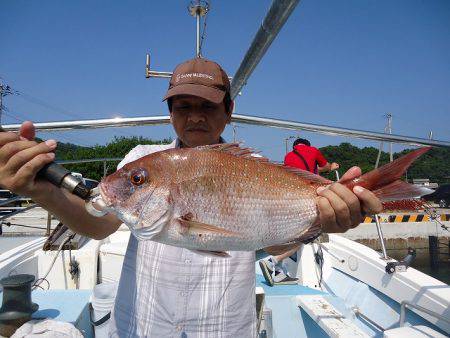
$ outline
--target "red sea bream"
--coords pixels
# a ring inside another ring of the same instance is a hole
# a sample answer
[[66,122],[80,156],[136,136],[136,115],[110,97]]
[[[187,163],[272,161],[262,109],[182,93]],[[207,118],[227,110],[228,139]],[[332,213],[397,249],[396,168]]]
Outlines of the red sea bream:
[[[327,186],[332,182],[311,173],[271,163],[263,158],[254,157],[250,149],[244,149],[235,144],[223,144],[187,149],[171,149],[148,155],[128,164],[102,181],[100,185],[100,193],[108,211],[113,212],[127,225],[139,239],[150,240],[195,250],[223,252],[233,250],[254,250],[286,243],[298,243],[314,236],[320,232],[320,227],[316,203],[318,186]],[[372,171],[354,180],[341,183],[350,188],[359,185],[371,190],[383,201],[411,198],[424,193],[420,189],[398,180],[409,165],[429,148],[423,148],[412,152],[383,167]]]

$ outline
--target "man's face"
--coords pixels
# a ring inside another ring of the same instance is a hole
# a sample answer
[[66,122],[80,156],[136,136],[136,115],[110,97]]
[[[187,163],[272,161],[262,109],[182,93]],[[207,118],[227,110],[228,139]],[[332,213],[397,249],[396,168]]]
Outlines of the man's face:
[[217,104],[199,97],[193,96],[184,95],[172,97],[172,111],[170,112],[171,122],[177,135],[185,147],[193,147],[218,143],[221,135],[227,123],[230,122],[231,114],[226,111],[224,103]]

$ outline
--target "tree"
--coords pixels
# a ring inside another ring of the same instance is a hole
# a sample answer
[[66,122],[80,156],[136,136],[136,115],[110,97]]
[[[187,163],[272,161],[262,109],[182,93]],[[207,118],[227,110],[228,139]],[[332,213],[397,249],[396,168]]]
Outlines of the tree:
[[[108,161],[107,174],[114,172],[118,163],[131,149],[140,144],[166,144],[173,141],[170,139],[166,139],[159,141],[141,137],[115,137],[111,142],[103,146],[99,145],[91,147],[83,147],[68,143],[58,143],[58,146],[56,150],[56,160],[65,160],[98,159],[103,158],[107,159],[116,158],[118,159],[113,161]],[[103,175],[103,162],[91,162],[89,163],[67,164],[64,165],[68,170],[81,173],[85,177],[100,180]]]
[[[408,180],[415,178],[428,178],[433,182],[441,184],[450,182],[450,149],[446,148],[432,148],[413,163],[407,173]],[[373,169],[379,149],[372,147],[359,148],[348,143],[342,143],[338,146],[327,146],[320,149],[329,162],[336,162],[341,165],[340,172],[344,173],[350,168],[355,165],[360,166],[364,174]],[[389,153],[382,152],[380,160],[380,166],[389,162]],[[414,149],[407,149],[394,155],[394,159],[399,157],[413,150]],[[327,177],[333,180],[335,179],[334,174],[328,174]]]

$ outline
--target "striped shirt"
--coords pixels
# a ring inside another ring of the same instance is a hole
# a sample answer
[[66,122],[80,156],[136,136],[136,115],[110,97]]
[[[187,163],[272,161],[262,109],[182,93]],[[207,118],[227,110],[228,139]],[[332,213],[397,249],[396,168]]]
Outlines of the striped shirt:
[[[138,241],[132,234],[129,241],[124,261],[115,306],[110,321],[110,336],[117,337],[256,337],[255,280],[255,252],[230,252],[231,258],[215,258],[198,254],[189,250],[149,241]],[[150,153],[176,147],[175,141],[169,145],[140,145],[131,150],[118,167]]]

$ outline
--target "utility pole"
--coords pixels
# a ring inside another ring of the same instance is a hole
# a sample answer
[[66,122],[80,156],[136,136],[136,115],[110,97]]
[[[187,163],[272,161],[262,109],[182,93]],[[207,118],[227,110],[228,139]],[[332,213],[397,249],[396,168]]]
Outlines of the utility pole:
[[0,83],[0,126],[1,124],[2,115],[3,109],[3,97],[14,93],[11,87],[7,85]]
[[[388,122],[388,133],[391,134],[392,134],[392,115],[393,114],[389,113],[385,116],[387,116]],[[390,153],[390,162],[394,161],[393,160],[393,143],[391,142],[389,143]]]
[[288,141],[291,139],[299,138],[295,136],[290,136],[286,138],[285,139],[285,154],[289,153],[288,152]]
[[231,123],[233,130],[233,143],[236,143],[236,125],[235,123]]
[[[388,113],[384,116],[387,117],[387,123],[384,129],[384,133],[387,133],[392,134],[392,114],[390,113]],[[383,150],[383,141],[381,141],[380,144],[378,153],[375,165],[375,168],[378,168],[382,150]],[[390,147],[389,145],[390,151],[390,162],[394,161],[393,160],[393,155],[392,142],[390,142]]]

